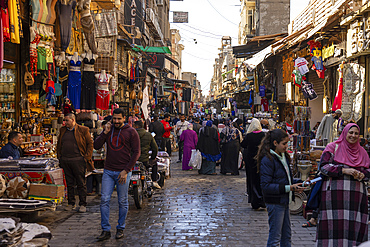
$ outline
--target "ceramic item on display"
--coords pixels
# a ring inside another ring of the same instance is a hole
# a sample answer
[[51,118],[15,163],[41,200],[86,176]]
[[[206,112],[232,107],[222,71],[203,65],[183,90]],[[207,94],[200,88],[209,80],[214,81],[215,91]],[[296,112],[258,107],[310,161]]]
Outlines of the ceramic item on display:
[[134,89],[132,92],[131,90],[130,97],[128,98],[132,99],[136,99],[136,93]]
[[137,98],[140,100],[144,99],[143,98],[143,93],[141,89],[140,88],[137,96]]
[[4,83],[1,83],[0,86],[0,93],[4,93]]
[[3,93],[9,93],[9,83],[5,83],[3,89]]
[[301,160],[300,159],[299,164],[297,164],[298,169],[301,174],[301,179],[302,181],[306,181],[311,170],[312,166],[312,163],[311,165],[310,160]]
[[15,87],[14,83],[11,83],[9,86],[9,93],[15,93]]
[[0,174],[0,198],[3,196],[6,189],[6,179],[4,175],[2,174]]
[[28,179],[20,177],[16,177],[12,179],[11,179],[8,184],[6,190],[7,195],[9,198],[18,199],[23,199],[27,198],[30,185],[30,183],[28,180]]
[[290,213],[293,214],[298,214],[302,213],[303,209],[303,205],[304,201],[307,201],[307,197],[305,193],[303,192],[299,193],[295,192],[295,201],[291,201],[293,202],[289,204]]

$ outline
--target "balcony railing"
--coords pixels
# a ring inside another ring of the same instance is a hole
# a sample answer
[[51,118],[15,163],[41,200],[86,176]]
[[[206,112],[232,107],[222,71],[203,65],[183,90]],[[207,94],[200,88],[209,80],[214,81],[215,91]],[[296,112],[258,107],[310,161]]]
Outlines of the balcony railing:
[[145,20],[147,24],[151,31],[151,33],[154,37],[154,39],[163,41],[163,35],[160,28],[157,17],[154,12],[153,9],[149,8],[147,8],[146,11],[146,15]]

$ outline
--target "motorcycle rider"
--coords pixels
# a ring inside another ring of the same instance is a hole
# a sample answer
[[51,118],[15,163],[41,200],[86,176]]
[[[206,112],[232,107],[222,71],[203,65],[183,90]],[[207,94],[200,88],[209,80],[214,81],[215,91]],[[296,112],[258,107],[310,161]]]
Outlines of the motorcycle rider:
[[[161,188],[157,182],[158,178],[157,174],[158,170],[158,167],[156,162],[155,161],[158,151],[158,147],[156,142],[152,135],[143,128],[143,122],[139,120],[140,121],[135,121],[133,127],[135,128],[139,135],[141,148],[141,154],[138,160],[139,161],[143,163],[147,168],[152,164],[154,164],[152,167],[152,171],[151,178],[153,182],[153,186],[156,188],[160,189]],[[153,151],[152,152],[149,159],[149,151]]]

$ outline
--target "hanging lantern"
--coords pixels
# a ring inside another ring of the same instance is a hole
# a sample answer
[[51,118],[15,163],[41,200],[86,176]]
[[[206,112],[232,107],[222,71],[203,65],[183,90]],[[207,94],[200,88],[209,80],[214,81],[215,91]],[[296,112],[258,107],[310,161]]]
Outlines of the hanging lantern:
[[143,93],[140,88],[137,96],[137,98],[140,100],[144,99],[143,98]]
[[129,98],[132,100],[136,99],[136,94],[134,90],[132,91],[131,92]]
[[149,99],[152,100],[153,96],[151,95],[150,94]]
[[96,16],[95,17],[96,21],[100,21],[101,19],[101,15],[99,11],[98,11]]

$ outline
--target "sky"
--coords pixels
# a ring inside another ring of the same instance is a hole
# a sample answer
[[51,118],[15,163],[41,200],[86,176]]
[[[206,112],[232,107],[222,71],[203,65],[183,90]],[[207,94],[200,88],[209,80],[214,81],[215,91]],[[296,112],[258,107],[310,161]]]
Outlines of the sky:
[[[185,0],[181,1],[170,1],[170,19],[172,22],[172,11],[180,11],[189,12],[189,23],[171,23],[171,29],[178,29],[182,38],[181,43],[186,47],[183,51],[182,64],[182,72],[190,72],[197,73],[197,77],[201,84],[204,95],[208,95],[210,83],[213,75],[213,65],[215,60],[218,56],[222,36],[231,36],[232,40],[232,46],[238,46],[238,27],[240,20],[240,0]],[[291,0],[290,19],[294,19],[308,4],[310,0]]]

